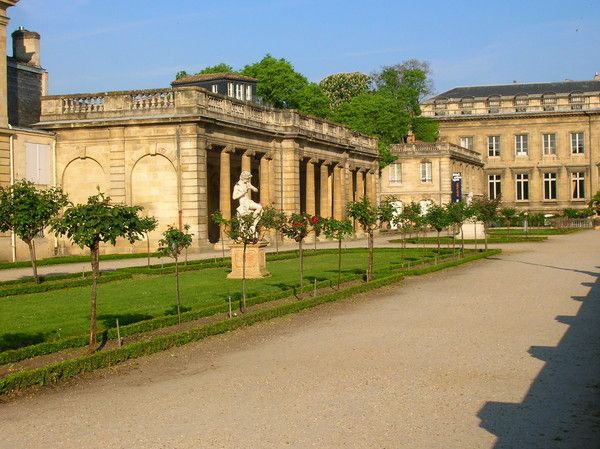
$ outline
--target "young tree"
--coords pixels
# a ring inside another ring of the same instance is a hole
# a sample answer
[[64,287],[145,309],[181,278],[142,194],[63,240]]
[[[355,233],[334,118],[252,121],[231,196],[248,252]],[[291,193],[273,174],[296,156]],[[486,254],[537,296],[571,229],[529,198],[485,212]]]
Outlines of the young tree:
[[600,215],[600,191],[597,191],[592,198],[589,204],[589,208],[590,207],[595,211],[596,215]]
[[508,234],[510,234],[512,222],[517,215],[517,210],[514,208],[509,207],[505,207],[501,209],[500,208],[500,213],[504,219],[505,223],[508,228]]
[[464,257],[464,236],[463,225],[466,220],[472,216],[472,212],[471,207],[461,200],[460,202],[451,202],[446,205],[450,223],[456,227],[460,231],[461,237],[461,252],[460,250],[461,257]]
[[372,280],[373,276],[374,237],[374,231],[380,227],[385,223],[389,223],[393,218],[394,208],[392,204],[393,199],[384,199],[379,206],[374,205],[370,203],[369,199],[365,196],[361,200],[348,203],[347,208],[348,216],[355,219],[361,226],[367,235],[368,245],[368,258],[367,281]]
[[125,238],[131,243],[141,239],[147,232],[155,229],[157,223],[154,217],[141,217],[137,214],[143,209],[139,206],[129,206],[118,204],[111,204],[110,198],[100,192],[97,194],[89,197],[86,204],[80,204],[68,207],[61,218],[53,220],[51,225],[53,230],[61,235],[65,235],[81,248],[86,247],[90,250],[92,273],[92,278],[89,344],[89,351],[94,352],[97,341],[96,305],[97,293],[97,281],[99,273],[99,246],[100,242],[115,245],[118,238]]
[[178,258],[182,250],[189,247],[192,243],[192,234],[188,233],[190,226],[186,224],[183,231],[169,225],[166,231],[163,232],[163,238],[159,242],[159,246],[158,251],[161,256],[166,256],[174,258],[175,262],[176,290],[178,323],[181,324],[180,297]]
[[286,217],[283,212],[278,210],[272,206],[268,206],[263,209],[261,217],[261,222],[263,229],[267,229],[275,231],[275,242],[276,252],[278,255],[279,251],[278,245],[279,239],[279,232],[283,227],[286,222]]
[[429,208],[423,220],[429,225],[436,230],[437,234],[437,250],[439,254],[440,248],[440,232],[444,229],[449,226],[451,222],[450,217],[446,208],[440,205],[436,204],[432,204]]
[[325,218],[321,220],[321,227],[327,238],[338,240],[338,270],[337,287],[340,288],[341,269],[342,251],[342,240],[352,235],[354,230],[352,224],[349,220],[337,220],[333,218]]
[[219,226],[219,239],[221,243],[222,257],[222,261],[226,260],[225,259],[225,245],[224,236],[227,232],[227,227],[230,222],[223,217],[221,211],[217,210],[211,216],[211,220]]
[[302,289],[304,276],[303,275],[304,270],[303,251],[303,239],[307,236],[310,231],[311,225],[316,222],[316,217],[312,217],[304,213],[302,214],[292,213],[283,227],[283,231],[284,235],[298,243],[299,247],[299,257],[300,285],[300,289]]
[[484,223],[484,235],[485,249],[487,252],[488,246],[488,230],[491,223],[497,218],[498,214],[499,199],[476,198],[473,202],[472,206],[475,218]]
[[37,189],[31,181],[21,180],[8,187],[0,187],[0,233],[10,230],[28,245],[32,265],[33,275],[36,283],[40,282],[38,274],[34,238],[42,232],[49,225],[51,221],[68,202],[67,195],[59,188]]

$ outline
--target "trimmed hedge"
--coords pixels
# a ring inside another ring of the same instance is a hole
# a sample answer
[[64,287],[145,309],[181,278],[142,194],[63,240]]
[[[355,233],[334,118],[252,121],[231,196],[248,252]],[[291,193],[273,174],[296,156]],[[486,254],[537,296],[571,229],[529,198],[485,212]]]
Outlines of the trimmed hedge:
[[[87,286],[92,284],[92,278],[91,275],[83,279],[84,278],[68,280],[64,282],[55,282],[36,284],[29,284],[21,286],[17,284],[18,286],[0,289],[0,297],[20,295],[50,291],[82,286]],[[97,280],[97,284],[133,278],[131,273],[115,273],[117,274],[101,275]]]
[[[336,292],[281,305],[270,309],[253,312],[234,318],[187,331],[156,337],[149,340],[137,342],[124,347],[103,352],[99,352],[78,358],[52,364],[42,368],[25,370],[10,374],[0,380],[0,394],[2,394],[36,385],[40,386],[75,376],[81,373],[92,371],[96,369],[108,367],[118,363],[203,339],[209,336],[219,334],[273,318],[293,313],[325,303],[340,300],[356,294],[361,293],[400,281],[404,277],[403,273],[396,273],[383,277],[377,278],[368,283],[359,284]],[[462,259],[445,262],[442,266],[431,266],[427,272],[465,263],[469,261],[486,257],[490,255],[498,254],[500,250],[485,251]]]

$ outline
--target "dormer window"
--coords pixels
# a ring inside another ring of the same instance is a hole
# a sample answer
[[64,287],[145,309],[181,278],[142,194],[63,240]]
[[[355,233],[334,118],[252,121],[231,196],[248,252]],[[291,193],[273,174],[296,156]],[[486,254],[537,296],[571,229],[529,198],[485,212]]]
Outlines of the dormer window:
[[542,106],[544,111],[554,111],[556,107],[557,98],[556,100],[556,94],[553,93],[550,93],[542,95]]
[[570,106],[571,110],[582,110],[583,108],[584,101],[584,97],[582,92],[574,92],[570,94],[569,99]]
[[516,95],[514,99],[515,112],[527,112],[527,108],[529,101],[529,100],[527,95]]
[[444,100],[436,100],[434,103],[434,114],[437,116],[443,116],[447,115],[447,102]]
[[487,99],[486,106],[487,104],[488,113],[492,114],[499,113],[500,111],[501,104],[501,100],[500,96],[492,96]]
[[474,98],[472,97],[466,97],[468,98],[463,98],[460,103],[460,108],[462,116],[463,115],[470,115],[472,114],[472,110],[474,103]]

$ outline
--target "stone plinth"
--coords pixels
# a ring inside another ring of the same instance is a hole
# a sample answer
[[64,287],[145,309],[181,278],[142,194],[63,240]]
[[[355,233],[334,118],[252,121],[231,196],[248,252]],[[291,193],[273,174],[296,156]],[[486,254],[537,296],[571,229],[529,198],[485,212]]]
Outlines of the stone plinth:
[[463,234],[465,239],[479,239],[483,240],[485,237],[485,232],[484,223],[479,221],[466,221],[462,226]]
[[[250,244],[246,246],[246,263],[245,274],[246,279],[260,278],[270,276],[270,274],[266,269],[266,261],[265,248],[268,243],[264,241],[254,244]],[[231,252],[232,271],[228,274],[227,278],[232,279],[243,279],[243,257],[244,245],[239,243],[234,243],[229,245]]]

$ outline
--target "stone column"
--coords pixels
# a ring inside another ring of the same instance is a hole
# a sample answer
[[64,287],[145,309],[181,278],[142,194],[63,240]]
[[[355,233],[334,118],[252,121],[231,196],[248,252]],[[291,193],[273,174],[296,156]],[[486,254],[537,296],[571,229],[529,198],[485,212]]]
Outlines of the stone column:
[[241,159],[241,170],[251,172],[251,156],[254,154],[250,151],[246,151],[242,154]]
[[366,195],[368,199],[371,204],[376,204],[375,194],[374,175],[370,170],[366,174]]
[[231,195],[230,154],[230,147],[224,147],[220,153],[220,178],[219,201],[219,209],[224,219],[231,219]]
[[333,195],[333,218],[340,221],[343,217],[343,202],[342,175],[342,167],[338,164],[334,165],[333,178]]
[[355,201],[361,201],[364,196],[365,191],[364,184],[364,173],[360,168],[356,173],[356,182]]
[[329,161],[323,161],[320,166],[320,215],[325,218],[330,218],[331,216],[330,191],[329,190],[328,169]]
[[315,196],[315,172],[314,161],[311,159],[309,159],[306,164],[306,190],[305,194],[306,202],[306,210],[307,214],[311,215],[315,215],[316,211]]
[[345,170],[346,182],[346,203],[348,203],[354,201],[354,195],[353,176],[353,172],[350,168],[346,168]]
[[260,202],[263,207],[266,207],[270,205],[270,159],[268,155],[264,154],[260,160],[260,185],[259,190],[260,198]]

